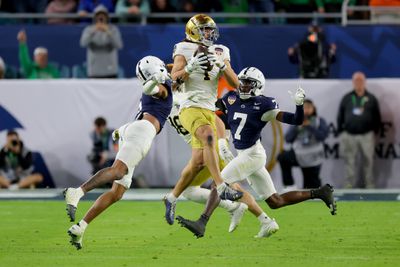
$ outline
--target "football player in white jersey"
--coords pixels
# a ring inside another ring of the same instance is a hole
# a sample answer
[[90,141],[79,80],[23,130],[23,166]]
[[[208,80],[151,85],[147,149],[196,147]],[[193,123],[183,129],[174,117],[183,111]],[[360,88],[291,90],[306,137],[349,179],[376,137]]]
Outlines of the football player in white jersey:
[[150,148],[154,138],[162,129],[170,113],[173,101],[172,92],[172,82],[163,61],[156,57],[152,56],[146,56],[137,63],[136,70],[136,75],[143,84],[143,92],[140,104],[140,109],[136,116],[136,120],[122,126],[113,132],[113,139],[119,139],[119,150],[112,166],[99,171],[87,181],[77,188],[68,188],[64,191],[64,195],[67,206],[67,213],[71,221],[75,221],[75,215],[78,204],[81,198],[84,194],[101,185],[111,182],[113,183],[112,188],[108,191],[101,195],[87,212],[82,220],[78,223],[69,228],[68,233],[70,237],[70,243],[78,249],[82,249],[82,241],[85,230],[88,224],[114,203],[120,200],[125,192],[130,187],[134,170],[137,165],[146,155]]
[[[216,185],[218,194],[221,199],[238,200],[243,196],[243,193],[230,188],[222,179],[218,162],[218,156],[215,148],[216,144],[215,107],[215,103],[217,99],[217,88],[219,76],[223,75],[231,86],[237,87],[239,83],[236,75],[230,65],[229,49],[222,45],[214,45],[214,41],[219,37],[218,29],[212,18],[203,14],[194,15],[187,23],[185,32],[186,36],[185,40],[175,45],[173,55],[174,62],[171,73],[173,80],[184,82],[185,92],[186,97],[182,104],[179,117],[183,127],[191,134],[192,158],[182,172],[181,177],[175,187],[175,194],[172,192],[167,195],[164,200],[166,208],[166,218],[169,224],[173,224],[176,200],[179,195],[203,167],[207,166]],[[203,53],[194,53],[199,50],[199,46],[205,46],[208,50],[208,57]],[[206,65],[212,63],[211,69]]]
[[[277,120],[284,123],[295,125],[300,125],[303,121],[304,114],[303,109],[303,104],[305,93],[303,89],[299,87],[293,97],[296,107],[296,112],[293,113],[280,110],[274,98],[262,95],[262,91],[265,83],[265,78],[261,71],[253,67],[249,67],[242,70],[239,74],[240,85],[237,92],[235,91],[228,92],[221,100],[223,105],[221,107],[223,111],[227,114],[227,118],[232,134],[234,145],[239,154],[222,170],[222,176],[227,182],[234,183],[247,179],[249,183],[256,193],[267,203],[270,208],[275,209],[294,204],[311,199],[321,199],[330,209],[332,215],[336,215],[336,204],[333,197],[333,188],[328,184],[316,189],[300,191],[291,191],[280,195],[276,191],[270,175],[265,167],[266,161],[266,153],[260,141],[260,134],[265,125],[272,120]],[[205,231],[205,224],[201,217],[196,221],[191,221],[181,217],[177,217],[178,222],[199,237],[203,236]],[[274,220],[269,218],[266,214],[262,214],[266,223],[256,237],[267,237],[276,232],[279,228],[278,224]]]

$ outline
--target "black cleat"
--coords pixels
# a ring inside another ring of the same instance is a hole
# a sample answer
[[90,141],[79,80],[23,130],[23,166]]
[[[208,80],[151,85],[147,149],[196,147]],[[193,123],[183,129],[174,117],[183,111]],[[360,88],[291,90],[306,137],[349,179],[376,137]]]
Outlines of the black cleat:
[[326,184],[318,189],[318,196],[327,206],[329,208],[332,215],[336,215],[337,207],[336,202],[334,199],[333,194],[334,190],[332,186],[328,184]]
[[180,216],[177,216],[176,219],[181,226],[186,228],[190,231],[198,238],[200,238],[204,236],[205,230],[205,225],[201,220],[193,221],[186,219]]
[[243,192],[233,189],[227,185],[226,187],[219,196],[222,200],[227,200],[236,201],[243,197]]

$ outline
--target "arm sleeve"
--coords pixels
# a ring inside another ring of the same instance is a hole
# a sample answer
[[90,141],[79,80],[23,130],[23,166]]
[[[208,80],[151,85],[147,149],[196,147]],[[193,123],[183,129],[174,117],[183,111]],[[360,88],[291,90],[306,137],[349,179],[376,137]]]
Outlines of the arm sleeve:
[[118,28],[114,26],[111,26],[110,29],[110,35],[111,41],[115,49],[121,49],[123,46],[123,44],[120,32]]
[[20,43],[19,46],[19,58],[20,64],[25,75],[25,76],[29,76],[33,66],[33,63],[29,55],[28,47],[26,43]]
[[281,111],[283,113],[281,122],[293,125],[298,125],[302,124],[304,118],[304,114],[303,105],[296,105],[296,110],[294,114],[289,112]]
[[81,37],[80,42],[81,47],[86,47],[91,43],[92,39],[93,36],[95,32],[95,28],[92,26],[87,26],[82,33]]

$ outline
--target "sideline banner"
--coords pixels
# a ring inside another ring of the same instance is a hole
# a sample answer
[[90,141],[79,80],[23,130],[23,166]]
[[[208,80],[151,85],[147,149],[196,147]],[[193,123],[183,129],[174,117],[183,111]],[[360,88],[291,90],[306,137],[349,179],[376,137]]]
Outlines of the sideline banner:
[[[109,128],[115,128],[133,119],[138,107],[141,94],[140,83],[135,79],[121,80],[42,80],[28,81],[4,80],[0,82],[0,144],[4,145],[6,129],[17,127],[22,139],[28,148],[41,154],[57,187],[76,186],[87,179],[90,174],[90,166],[86,158],[91,149],[90,132],[93,128],[93,121],[98,115],[107,118]],[[312,99],[317,106],[319,115],[325,118],[330,125],[330,134],[326,144],[326,159],[323,165],[321,175],[323,182],[328,182],[338,187],[342,187],[344,171],[343,163],[338,154],[338,140],[335,135],[336,129],[336,119],[339,103],[343,95],[351,90],[351,80],[267,80],[265,94],[276,98],[281,110],[294,111],[294,105],[287,91],[294,91],[300,83],[306,91],[307,97]],[[400,79],[368,79],[367,88],[379,99],[383,123],[381,131],[376,137],[377,142],[375,158],[375,180],[378,188],[400,188],[400,178],[397,173],[400,168],[400,117],[396,111],[400,101]],[[190,156],[190,149],[167,123],[162,133],[157,136],[149,153],[135,171],[135,176],[143,176],[149,186],[162,187],[174,185]],[[280,138],[279,127],[272,125],[263,130],[263,142],[270,158],[276,156],[278,148],[283,144]],[[277,188],[281,187],[281,177],[279,165],[275,165],[271,173]],[[301,173],[296,169],[294,173],[297,185],[301,187]],[[282,124],[283,132],[288,128]]]

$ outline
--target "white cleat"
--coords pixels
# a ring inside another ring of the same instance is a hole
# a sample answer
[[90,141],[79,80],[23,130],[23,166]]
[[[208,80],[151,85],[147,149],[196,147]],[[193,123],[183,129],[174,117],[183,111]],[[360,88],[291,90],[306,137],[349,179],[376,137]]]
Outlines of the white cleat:
[[75,221],[75,215],[77,207],[78,204],[80,199],[82,196],[79,192],[79,190],[74,188],[68,188],[64,190],[63,194],[67,205],[66,206],[67,213],[69,217],[71,222]]
[[75,246],[77,249],[78,250],[82,248],[82,243],[84,231],[79,225],[80,224],[75,224],[69,228],[68,232],[67,232],[70,237],[70,241],[71,245]]
[[275,219],[268,219],[268,221],[261,223],[261,227],[259,232],[255,237],[255,238],[259,238],[268,237],[275,233],[279,230],[279,226],[276,222]]
[[230,211],[231,218],[231,222],[228,230],[230,233],[234,231],[240,223],[243,216],[248,207],[246,204],[242,203],[240,203],[236,209],[232,211]]

